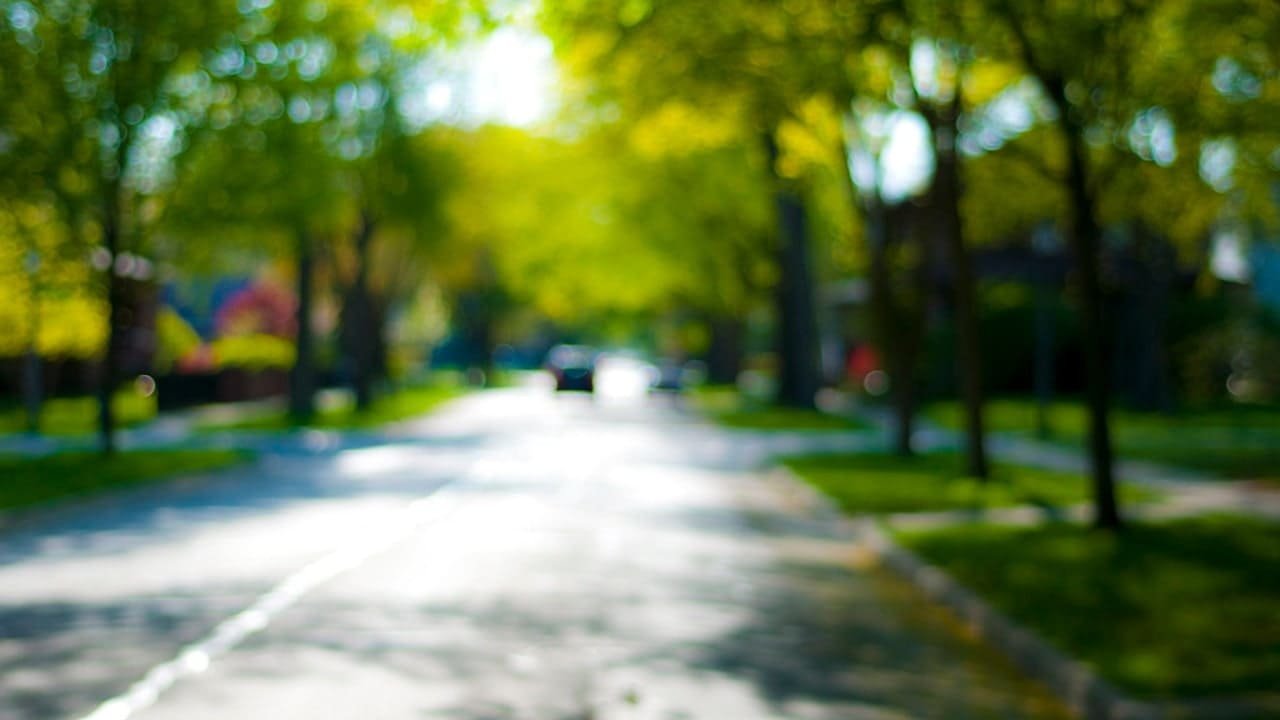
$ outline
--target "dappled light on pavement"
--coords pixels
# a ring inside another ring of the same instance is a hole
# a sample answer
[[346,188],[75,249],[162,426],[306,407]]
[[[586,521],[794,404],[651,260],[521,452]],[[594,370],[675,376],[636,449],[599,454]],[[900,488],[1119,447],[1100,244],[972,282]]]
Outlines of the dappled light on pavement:
[[[955,631],[945,615],[922,604],[918,596],[866,567],[865,556],[804,488],[756,470],[772,448],[755,434],[717,431],[661,401],[608,404],[525,386],[465,398],[437,417],[400,428],[390,444],[329,454],[281,456],[255,468],[134,495],[87,530],[71,515],[26,529],[0,575],[0,693],[10,699],[4,718],[71,717],[209,718],[236,717],[641,718],[1058,717],[1056,706],[1012,669]],[[772,440],[796,450],[806,438]],[[806,440],[821,448],[823,433]]]

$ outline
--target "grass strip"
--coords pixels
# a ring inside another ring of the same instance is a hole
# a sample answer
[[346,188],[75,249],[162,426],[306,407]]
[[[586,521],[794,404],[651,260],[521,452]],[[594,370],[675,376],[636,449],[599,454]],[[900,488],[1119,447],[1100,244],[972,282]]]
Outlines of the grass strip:
[[1280,524],[1246,517],[1220,515],[1152,524],[1135,524],[1117,536],[1063,523],[1031,528],[969,525],[898,535],[901,542],[979,594],[1019,623],[1031,628],[1065,652],[1090,664],[1102,675],[1135,695],[1152,700],[1223,696],[1254,696],[1280,703],[1275,680],[1280,677],[1280,623],[1275,622],[1280,595]]
[[[40,415],[40,432],[47,435],[60,436],[88,435],[97,431],[99,414],[97,398],[89,396],[64,398],[50,398],[43,402]],[[154,396],[146,397],[129,388],[117,392],[112,398],[117,427],[131,427],[153,419],[156,414],[156,400]],[[7,405],[0,408],[0,433],[11,433],[26,432],[26,411],[19,405]]]
[[[1280,408],[1242,406],[1228,409],[1184,410],[1173,414],[1141,413],[1117,409],[1111,414],[1112,430],[1117,451],[1123,457],[1182,467],[1230,479],[1248,479],[1280,483]],[[1036,426],[1036,405],[1032,399],[1008,398],[989,401],[985,418],[989,430],[1031,436]],[[1082,446],[1087,435],[1087,418],[1082,404],[1071,401],[1051,403],[1048,413],[1052,441],[1062,445]],[[945,427],[959,430],[962,426],[962,411],[957,403],[945,402],[931,405],[925,413],[931,420]]]
[[721,426],[738,429],[767,430],[847,430],[866,429],[867,425],[858,419],[827,413],[817,410],[773,406],[762,400],[746,397],[732,387],[710,387],[697,389],[689,394],[693,407]]
[[121,452],[109,457],[93,452],[72,452],[36,457],[0,455],[0,509],[25,507],[63,498],[84,496],[157,481],[166,478],[216,470],[247,462],[253,455],[242,451],[219,449],[168,449]]
[[300,424],[295,422],[283,411],[225,423],[211,423],[200,425],[200,430],[241,430],[280,431],[303,427],[343,430],[375,428],[386,424],[419,416],[428,413],[444,403],[468,392],[466,388],[456,385],[433,385],[405,388],[390,394],[378,397],[367,411],[360,412],[349,402],[333,407],[319,409],[310,422]]
[[[992,465],[992,476],[986,483],[964,475],[961,453],[945,451],[905,457],[884,453],[861,453],[801,456],[784,459],[784,464],[802,478],[835,500],[845,512],[874,514],[976,509],[1025,505],[1061,507],[1087,502],[1090,498],[1090,486],[1083,474],[1002,463]],[[1152,490],[1121,485],[1121,500],[1130,502],[1148,500],[1156,495]]]

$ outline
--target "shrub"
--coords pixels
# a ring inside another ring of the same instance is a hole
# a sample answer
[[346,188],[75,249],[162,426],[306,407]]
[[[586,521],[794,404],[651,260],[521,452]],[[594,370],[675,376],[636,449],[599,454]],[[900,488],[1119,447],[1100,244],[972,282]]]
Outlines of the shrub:
[[215,323],[218,336],[249,335],[265,334],[280,337],[293,337],[296,333],[296,300],[289,292],[270,284],[256,282],[236,293],[226,301],[216,314]]
[[157,373],[168,373],[185,357],[197,351],[202,343],[201,338],[191,326],[172,308],[164,307],[156,315],[156,335],[157,339],[154,363]]
[[276,336],[263,334],[226,336],[210,343],[215,363],[219,369],[236,368],[248,370],[281,369],[291,367],[295,359],[295,347],[293,342]]

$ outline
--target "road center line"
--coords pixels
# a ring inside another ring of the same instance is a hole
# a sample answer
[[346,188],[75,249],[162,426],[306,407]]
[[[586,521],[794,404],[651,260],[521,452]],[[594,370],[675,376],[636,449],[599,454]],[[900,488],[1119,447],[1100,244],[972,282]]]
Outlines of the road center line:
[[[377,531],[353,544],[336,550],[304,566],[258,597],[246,608],[218,624],[208,635],[184,647],[171,659],[153,667],[126,691],[103,702],[80,720],[124,720],[156,702],[160,695],[182,678],[200,674],[209,668],[214,660],[237,646],[250,636],[268,627],[274,618],[317,587],[359,566],[376,555],[388,550],[428,523],[439,520],[455,509],[459,502],[458,496],[446,492],[448,484],[426,497],[412,501],[395,514],[395,518],[379,525]],[[474,468],[463,476],[474,475]]]

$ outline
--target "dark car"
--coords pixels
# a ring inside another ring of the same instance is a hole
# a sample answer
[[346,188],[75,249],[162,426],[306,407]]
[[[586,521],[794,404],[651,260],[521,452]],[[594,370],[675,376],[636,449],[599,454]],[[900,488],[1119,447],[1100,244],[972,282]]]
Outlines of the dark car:
[[679,393],[684,391],[686,370],[682,365],[671,360],[664,360],[659,362],[654,372],[654,378],[651,387],[651,391],[662,393]]
[[562,345],[554,347],[548,354],[546,365],[549,372],[554,376],[556,391],[570,391],[593,392],[594,388],[596,352],[592,348],[575,345]]

